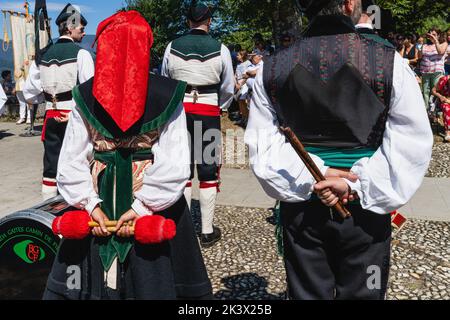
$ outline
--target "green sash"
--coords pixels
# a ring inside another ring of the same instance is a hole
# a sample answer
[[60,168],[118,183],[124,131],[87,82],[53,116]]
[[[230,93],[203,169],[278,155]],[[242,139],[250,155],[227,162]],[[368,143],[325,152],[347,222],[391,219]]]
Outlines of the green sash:
[[[138,151],[128,149],[116,149],[118,150],[107,152],[94,152],[94,159],[99,161],[106,165],[99,182],[99,195],[103,202],[99,205],[110,220],[119,220],[122,215],[131,209],[133,201],[133,181],[132,162],[145,159],[151,154],[151,149],[146,149]],[[133,238],[123,238],[113,235],[111,237],[100,239],[99,251],[104,270],[108,271],[117,256],[120,263],[124,262],[129,252],[133,245]]]
[[315,147],[305,147],[306,151],[319,157],[325,162],[325,166],[336,168],[352,168],[354,164],[358,161],[363,158],[369,157],[369,158],[373,156],[376,150],[371,148],[367,148],[347,149],[349,150],[335,148]]

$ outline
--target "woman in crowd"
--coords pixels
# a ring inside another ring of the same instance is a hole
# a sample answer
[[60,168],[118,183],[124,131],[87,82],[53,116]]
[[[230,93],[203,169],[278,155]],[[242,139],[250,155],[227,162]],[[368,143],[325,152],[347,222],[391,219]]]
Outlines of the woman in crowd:
[[429,108],[430,95],[431,91],[436,85],[439,79],[445,73],[444,64],[447,53],[448,45],[437,28],[432,28],[428,34],[427,32],[427,43],[423,47],[421,54],[420,53],[423,93],[426,107]]
[[409,35],[405,37],[405,38],[402,49],[401,48],[400,53],[404,59],[407,59],[409,64],[413,70],[416,68],[419,58],[419,53],[416,47],[415,42],[415,36],[411,35]]
[[450,142],[450,75],[446,75],[441,77],[438,82],[436,86],[432,90],[432,94],[438,98],[442,109],[444,114],[444,121],[446,133],[445,140],[446,142]]
[[447,49],[447,56],[445,64],[445,71],[446,75],[449,75],[450,73],[450,29],[448,29],[446,33],[446,40],[449,45]]
[[246,99],[246,92],[248,92],[248,88],[246,84],[245,73],[247,69],[251,64],[251,62],[248,58],[248,52],[245,50],[240,50],[237,54],[238,65],[236,69],[236,92],[237,90],[236,96],[239,106],[239,110],[241,114],[241,123],[244,127],[248,121],[249,112]]

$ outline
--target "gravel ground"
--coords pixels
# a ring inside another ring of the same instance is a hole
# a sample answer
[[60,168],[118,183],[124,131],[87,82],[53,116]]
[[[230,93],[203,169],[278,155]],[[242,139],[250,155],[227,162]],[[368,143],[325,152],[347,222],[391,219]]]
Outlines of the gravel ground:
[[433,153],[431,163],[426,177],[443,178],[450,178],[450,143],[444,143],[436,142],[433,148]]
[[[225,116],[222,119],[222,131],[225,138],[226,130],[233,130],[236,137],[232,138],[228,138],[228,143],[224,137],[223,142],[224,168],[244,169],[249,169],[248,150],[247,146],[242,146],[244,131],[242,128],[236,125]],[[436,133],[435,138],[435,144],[433,148],[433,154],[429,169],[425,177],[440,178],[450,178],[450,143],[443,143],[442,135]]]
[[[265,299],[283,299],[285,295],[285,275],[283,261],[277,254],[272,215],[272,210],[233,207],[227,206],[218,206],[216,212],[216,223],[222,229],[223,239],[213,247],[208,249],[202,249],[212,283],[216,298],[225,300],[232,299],[252,300]],[[450,299],[450,223],[432,222],[410,219],[402,230],[393,238],[391,270],[388,295],[388,300],[421,300]],[[193,203],[194,224],[199,231],[199,214],[198,203]]]

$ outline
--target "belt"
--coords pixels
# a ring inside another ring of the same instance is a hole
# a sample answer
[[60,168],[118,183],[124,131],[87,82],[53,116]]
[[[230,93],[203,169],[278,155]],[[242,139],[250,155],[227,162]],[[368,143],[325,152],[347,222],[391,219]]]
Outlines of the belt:
[[72,100],[72,91],[68,91],[60,93],[59,93],[55,95],[50,94],[46,92],[44,92],[44,94],[46,101],[53,103],[54,105],[55,106],[57,102],[61,102],[68,101]]
[[192,93],[190,92],[195,91],[199,94],[218,93],[220,89],[220,85],[218,84],[214,84],[216,85],[207,85],[203,86],[187,85],[186,88],[185,93]]

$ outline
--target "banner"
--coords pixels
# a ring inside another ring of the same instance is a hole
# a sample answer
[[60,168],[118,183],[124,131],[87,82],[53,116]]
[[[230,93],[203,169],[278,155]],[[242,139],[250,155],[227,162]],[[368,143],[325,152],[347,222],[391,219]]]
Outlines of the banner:
[[34,23],[33,19],[27,19],[26,17],[19,15],[10,15],[13,48],[14,66],[14,78],[16,82],[16,90],[21,92],[31,64],[31,62],[34,58]]

